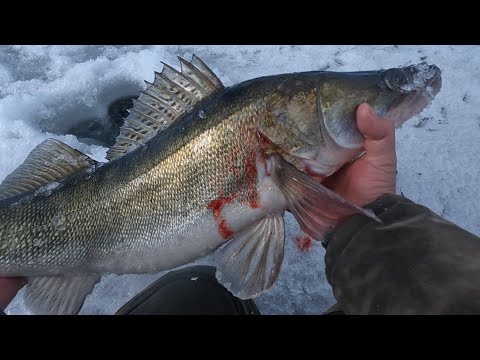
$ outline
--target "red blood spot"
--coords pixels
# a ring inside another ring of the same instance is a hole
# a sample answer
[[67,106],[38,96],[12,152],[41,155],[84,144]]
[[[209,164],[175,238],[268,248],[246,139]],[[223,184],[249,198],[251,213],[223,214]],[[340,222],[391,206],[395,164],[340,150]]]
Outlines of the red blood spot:
[[255,165],[250,164],[246,164],[245,170],[248,177],[250,178],[254,178],[256,175],[256,169]]
[[221,210],[224,205],[232,203],[234,197],[226,197],[220,196],[218,199],[212,200],[208,206],[208,209],[212,209],[215,220],[218,225],[218,230],[223,239],[227,239],[231,237],[233,233],[228,227],[228,222],[224,219],[220,220],[220,216]]
[[309,236],[297,236],[295,240],[296,244],[300,251],[306,251],[311,249],[313,245],[312,240]]
[[238,184],[241,189],[240,192],[244,194],[247,193],[249,198],[254,200],[249,201],[250,207],[255,208],[259,207],[257,196],[258,198],[257,187],[256,189],[257,181],[257,168],[256,164],[257,158],[257,151],[252,152],[242,159],[243,169],[243,179],[238,179],[242,182]]
[[218,199],[213,200],[209,203],[208,208],[208,209],[212,209],[214,217],[217,218],[221,215],[220,214],[222,208],[225,204],[229,204],[234,200],[231,198],[221,197]]
[[231,171],[235,178],[238,178],[239,176],[239,169],[234,165],[232,165],[229,170]]
[[227,221],[224,219],[219,223],[218,227],[220,235],[226,240],[226,239],[230,238],[233,234],[233,233],[228,227]]
[[261,206],[258,204],[258,200],[256,199],[252,200],[249,203],[251,208],[258,208]]
[[257,174],[256,167],[256,155],[257,154],[253,153],[246,157],[243,161],[245,168],[245,172],[248,181],[255,181],[256,179]]

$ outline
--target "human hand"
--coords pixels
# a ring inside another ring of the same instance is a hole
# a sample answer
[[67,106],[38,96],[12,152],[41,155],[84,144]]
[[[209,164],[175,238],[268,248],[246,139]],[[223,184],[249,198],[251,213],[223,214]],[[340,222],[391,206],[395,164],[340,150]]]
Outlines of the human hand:
[[26,284],[26,280],[24,278],[12,277],[6,277],[4,278],[0,277],[0,310],[5,310],[5,309],[11,301],[16,295],[19,290]]
[[343,197],[357,205],[362,207],[372,202],[384,194],[395,194],[396,190],[396,167],[397,163],[395,147],[395,129],[393,123],[376,115],[373,109],[367,104],[361,104],[357,109],[357,125],[360,131],[365,138],[364,146],[365,150],[365,154],[351,163],[347,164],[334,174],[321,183]]

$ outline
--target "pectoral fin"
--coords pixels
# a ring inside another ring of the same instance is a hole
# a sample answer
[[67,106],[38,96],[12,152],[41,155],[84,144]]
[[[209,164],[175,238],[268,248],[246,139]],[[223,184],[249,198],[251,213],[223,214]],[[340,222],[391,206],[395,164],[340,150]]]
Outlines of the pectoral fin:
[[287,200],[289,210],[293,215],[299,224],[302,230],[314,239],[325,241],[325,237],[327,233],[347,217],[357,213],[363,214],[377,221],[380,221],[371,210],[361,208],[353,204],[314,180],[284,160],[280,160],[280,167],[276,181]]

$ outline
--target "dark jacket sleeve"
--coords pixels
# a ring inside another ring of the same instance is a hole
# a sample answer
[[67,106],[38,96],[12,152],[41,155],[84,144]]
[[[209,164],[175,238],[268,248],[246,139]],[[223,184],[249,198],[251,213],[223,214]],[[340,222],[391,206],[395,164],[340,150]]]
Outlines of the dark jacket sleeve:
[[327,278],[333,289],[334,295],[345,314],[480,314],[480,239],[474,235],[450,222],[443,219],[425,207],[414,203],[404,197],[391,195],[383,197],[366,207],[372,209],[382,221],[382,225],[362,215],[355,215],[336,229],[330,236],[325,257]]

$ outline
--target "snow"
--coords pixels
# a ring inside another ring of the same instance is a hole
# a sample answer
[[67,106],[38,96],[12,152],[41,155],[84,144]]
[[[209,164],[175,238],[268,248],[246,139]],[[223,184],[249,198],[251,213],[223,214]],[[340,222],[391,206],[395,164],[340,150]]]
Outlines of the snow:
[[[145,87],[143,80],[153,81],[154,71],[162,68],[160,60],[179,68],[177,55],[190,59],[193,52],[213,69],[226,86],[257,77],[279,73],[319,70],[342,71],[371,70],[409,65],[424,62],[437,65],[442,71],[443,82],[442,89],[429,108],[403,126],[397,133],[398,175],[398,191],[413,200],[427,206],[445,218],[480,236],[480,156],[480,60],[480,46],[355,46],[0,46],[0,181],[21,164],[30,151],[43,140],[54,137],[83,152],[98,161],[105,161],[106,148],[89,144],[65,133],[71,126],[86,118],[104,118],[109,103],[121,97],[135,95]],[[262,314],[320,314],[335,302],[324,272],[324,249],[316,241],[310,249],[302,251],[295,242],[296,237],[303,235],[292,217],[287,215],[285,259],[278,279],[273,289],[255,300]],[[112,314],[127,301],[163,274],[131,275],[105,275],[87,299],[80,314]],[[10,314],[29,314],[23,303],[23,289],[6,310]],[[213,264],[213,256],[210,255],[195,262],[201,264]]]

